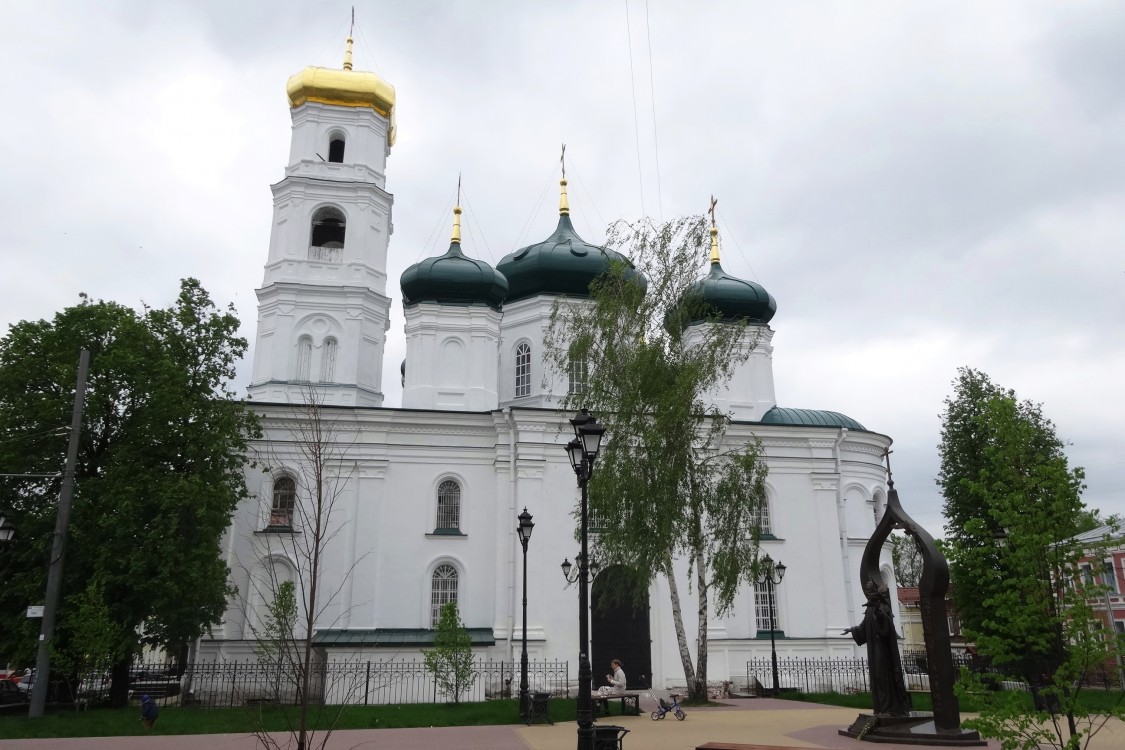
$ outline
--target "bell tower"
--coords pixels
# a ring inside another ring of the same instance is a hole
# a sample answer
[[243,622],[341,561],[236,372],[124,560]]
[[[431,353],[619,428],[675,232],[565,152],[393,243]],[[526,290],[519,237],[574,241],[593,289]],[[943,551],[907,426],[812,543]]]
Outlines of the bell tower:
[[249,398],[263,402],[299,403],[311,388],[323,404],[381,406],[383,401],[381,375],[391,300],[386,296],[386,268],[393,198],[385,189],[386,160],[395,139],[393,87],[373,73],[352,70],[352,39],[349,35],[342,69],[309,67],[290,77],[287,86],[292,122],[291,150],[283,179],[273,186],[273,222],[263,284],[256,292],[258,299],[258,326]]

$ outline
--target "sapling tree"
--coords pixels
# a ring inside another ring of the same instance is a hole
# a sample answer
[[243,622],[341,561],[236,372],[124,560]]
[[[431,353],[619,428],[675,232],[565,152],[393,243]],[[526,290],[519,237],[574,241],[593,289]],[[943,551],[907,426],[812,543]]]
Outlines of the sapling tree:
[[472,685],[476,677],[473,667],[473,657],[470,637],[461,620],[455,602],[448,602],[442,606],[434,638],[433,649],[423,651],[425,667],[433,675],[439,692],[447,697],[454,703],[460,703],[460,698]]

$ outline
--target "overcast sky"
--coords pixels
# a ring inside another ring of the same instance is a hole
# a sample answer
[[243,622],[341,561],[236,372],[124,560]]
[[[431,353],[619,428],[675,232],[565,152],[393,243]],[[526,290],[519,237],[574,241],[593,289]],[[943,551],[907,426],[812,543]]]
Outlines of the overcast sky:
[[[415,0],[357,5],[356,69],[374,70],[397,88],[398,141],[388,163],[387,188],[395,196],[389,270],[392,322],[383,379],[387,406],[400,404],[398,367],[404,353],[399,275],[410,263],[445,250],[458,172],[464,176],[465,252],[489,261],[548,235],[556,224],[558,146],[566,142],[574,224],[588,241],[602,241],[606,222],[646,214],[658,219],[700,212],[717,195],[726,271],[762,283],[778,300],[774,361],[779,405],[838,410],[893,438],[896,482],[908,513],[941,535],[941,498],[934,484],[942,404],[960,365],[976,367],[1043,406],[1088,477],[1087,504],[1125,514],[1124,302],[1125,252],[1125,4],[1105,2],[624,2],[423,2]],[[289,146],[288,76],[308,65],[340,67],[349,10],[346,2],[57,2],[9,0],[0,5],[0,66],[6,71],[0,176],[0,325],[47,317],[78,300],[79,292],[132,305],[168,305],[181,277],[196,276],[219,301],[236,304],[251,342],[271,220],[270,184],[281,180]]]

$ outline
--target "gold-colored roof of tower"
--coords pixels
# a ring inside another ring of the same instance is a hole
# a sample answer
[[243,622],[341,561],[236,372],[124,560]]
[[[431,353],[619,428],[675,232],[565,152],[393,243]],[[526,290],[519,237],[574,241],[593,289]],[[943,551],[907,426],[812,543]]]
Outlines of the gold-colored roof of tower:
[[389,120],[388,145],[394,145],[396,133],[394,113],[395,97],[394,87],[372,72],[356,71],[352,69],[352,51],[353,39],[349,35],[347,39],[344,65],[342,69],[333,69],[318,67],[307,67],[289,78],[286,88],[291,108],[297,108],[308,102],[350,107],[369,107]]

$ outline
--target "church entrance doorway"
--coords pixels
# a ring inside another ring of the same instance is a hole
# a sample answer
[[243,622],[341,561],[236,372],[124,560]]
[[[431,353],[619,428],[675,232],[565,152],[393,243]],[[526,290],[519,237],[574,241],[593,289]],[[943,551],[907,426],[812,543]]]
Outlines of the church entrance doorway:
[[601,572],[593,582],[591,594],[591,651],[594,689],[606,684],[605,676],[610,670],[610,661],[615,658],[621,661],[629,689],[646,689],[651,687],[651,647],[649,623],[649,607],[647,586],[637,598],[637,590],[619,566],[612,566]]

